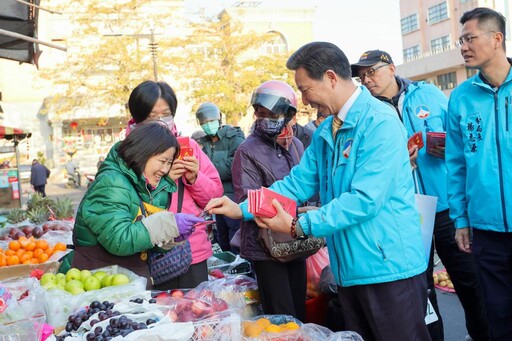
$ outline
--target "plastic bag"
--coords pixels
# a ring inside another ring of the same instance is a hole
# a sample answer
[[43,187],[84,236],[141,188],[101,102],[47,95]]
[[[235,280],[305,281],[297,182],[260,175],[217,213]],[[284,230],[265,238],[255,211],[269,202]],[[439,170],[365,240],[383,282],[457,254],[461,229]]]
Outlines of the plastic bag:
[[301,340],[303,335],[302,328],[302,322],[292,316],[286,315],[260,315],[248,320],[242,322],[242,330],[243,340],[250,341],[271,341],[275,340],[292,341]]
[[56,327],[60,327],[65,326],[68,316],[86,306],[96,300],[101,301],[105,300],[115,302],[119,302],[127,297],[146,290],[147,279],[136,274],[124,268],[116,265],[93,270],[93,272],[100,271],[104,271],[108,274],[114,274],[119,273],[127,275],[131,283],[117,286],[106,287],[101,289],[90,291],[77,295],[73,295],[69,292],[57,289],[53,289],[45,292],[44,305],[47,317],[47,322]]
[[315,254],[311,256],[306,259],[307,279],[307,297],[312,297],[310,298],[318,297],[320,293],[319,284],[321,276],[323,269],[329,265],[329,259],[327,247],[324,247]]

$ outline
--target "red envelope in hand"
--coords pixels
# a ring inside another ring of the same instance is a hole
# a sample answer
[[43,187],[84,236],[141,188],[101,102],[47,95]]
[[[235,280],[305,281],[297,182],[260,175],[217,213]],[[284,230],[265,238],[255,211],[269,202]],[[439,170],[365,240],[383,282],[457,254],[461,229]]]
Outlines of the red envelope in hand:
[[181,147],[190,147],[190,138],[187,136],[178,136],[177,139],[180,146]]
[[178,157],[178,159],[182,159],[186,156],[193,156],[193,149],[190,147],[181,147],[180,149],[180,153]]
[[[282,206],[284,210],[294,217],[296,216],[296,202],[289,198],[263,187],[259,190],[255,190],[256,193],[252,196],[252,200],[254,200],[252,204],[249,201],[249,212],[257,216],[261,216],[271,218],[275,216],[277,212],[272,203],[272,199],[277,199]],[[251,200],[251,196],[248,196],[249,200]]]
[[407,146],[408,146],[408,149],[410,149],[415,145],[417,145],[420,150],[424,145],[422,134],[422,133],[423,132],[419,131],[415,133],[409,138]]

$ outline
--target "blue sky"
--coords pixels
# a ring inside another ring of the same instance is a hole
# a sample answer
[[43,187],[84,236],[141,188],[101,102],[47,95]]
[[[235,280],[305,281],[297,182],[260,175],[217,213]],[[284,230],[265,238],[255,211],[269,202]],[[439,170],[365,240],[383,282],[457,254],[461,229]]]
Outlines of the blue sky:
[[[380,49],[389,52],[397,65],[402,63],[402,43],[400,29],[399,0],[260,0],[266,6],[282,4],[301,6],[317,5],[317,11],[314,23],[314,39],[332,42],[339,46],[345,53],[351,63],[356,62],[364,51],[372,49]],[[212,12],[220,10],[223,6],[233,2],[233,0],[217,0],[213,1],[197,0],[185,0],[185,3],[193,7],[206,6]]]

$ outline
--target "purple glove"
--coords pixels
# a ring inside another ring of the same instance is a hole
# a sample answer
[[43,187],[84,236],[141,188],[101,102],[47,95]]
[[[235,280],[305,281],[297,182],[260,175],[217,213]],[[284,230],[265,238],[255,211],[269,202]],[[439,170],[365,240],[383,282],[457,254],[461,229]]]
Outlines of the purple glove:
[[201,222],[204,222],[205,220],[192,214],[176,213],[175,218],[180,236],[174,239],[175,242],[180,242],[186,240],[194,231],[194,225]]

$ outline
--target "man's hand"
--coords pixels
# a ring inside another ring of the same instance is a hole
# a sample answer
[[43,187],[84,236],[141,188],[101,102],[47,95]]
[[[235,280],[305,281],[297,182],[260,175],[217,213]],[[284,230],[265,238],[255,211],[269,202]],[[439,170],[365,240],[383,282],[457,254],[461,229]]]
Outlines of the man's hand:
[[417,168],[417,164],[416,162],[418,155],[418,147],[417,145],[413,145],[409,150],[408,148],[410,162],[412,169],[413,170]]
[[238,219],[242,218],[242,211],[239,205],[230,199],[226,196],[211,199],[205,207],[204,210],[211,214],[221,214],[233,219]]
[[460,250],[466,253],[471,253],[470,231],[469,227],[467,228],[457,228],[456,231],[455,235],[455,239]]
[[273,199],[272,204],[276,208],[277,214],[272,218],[268,218],[259,216],[255,216],[255,221],[260,228],[265,228],[270,229],[277,232],[290,233],[291,231],[291,224],[293,217],[283,209],[280,203],[275,199]]

